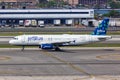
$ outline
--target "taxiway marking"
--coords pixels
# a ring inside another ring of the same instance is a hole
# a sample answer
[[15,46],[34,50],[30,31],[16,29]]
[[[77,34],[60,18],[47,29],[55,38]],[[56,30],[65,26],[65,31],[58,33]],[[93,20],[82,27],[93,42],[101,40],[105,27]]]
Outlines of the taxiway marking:
[[89,80],[95,80],[95,76],[94,75],[89,73],[85,71],[79,67],[78,67],[71,63],[60,58],[45,50],[43,50],[43,54],[44,54],[57,60],[66,64],[75,70],[80,72],[81,74],[81,72],[87,75],[92,79]]

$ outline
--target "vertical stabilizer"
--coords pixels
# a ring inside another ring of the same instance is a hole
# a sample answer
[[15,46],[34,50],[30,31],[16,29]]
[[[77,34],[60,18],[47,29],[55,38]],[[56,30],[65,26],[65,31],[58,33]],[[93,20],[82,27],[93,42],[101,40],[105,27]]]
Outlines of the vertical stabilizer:
[[96,27],[92,34],[93,35],[106,35],[107,29],[108,29],[109,19],[107,17],[106,19],[102,19],[104,20],[98,25],[100,26]]

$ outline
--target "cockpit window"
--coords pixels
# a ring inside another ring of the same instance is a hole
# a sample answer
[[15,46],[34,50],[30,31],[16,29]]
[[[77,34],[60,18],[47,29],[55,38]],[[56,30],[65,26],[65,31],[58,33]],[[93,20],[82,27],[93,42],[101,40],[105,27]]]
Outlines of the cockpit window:
[[19,39],[15,37],[12,39],[17,40]]

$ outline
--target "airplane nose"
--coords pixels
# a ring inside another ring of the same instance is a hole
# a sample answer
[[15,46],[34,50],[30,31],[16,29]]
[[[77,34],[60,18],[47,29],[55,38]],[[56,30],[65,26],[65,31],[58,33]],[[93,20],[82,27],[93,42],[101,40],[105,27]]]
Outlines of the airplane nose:
[[10,39],[9,44],[13,44],[13,41],[11,40]]

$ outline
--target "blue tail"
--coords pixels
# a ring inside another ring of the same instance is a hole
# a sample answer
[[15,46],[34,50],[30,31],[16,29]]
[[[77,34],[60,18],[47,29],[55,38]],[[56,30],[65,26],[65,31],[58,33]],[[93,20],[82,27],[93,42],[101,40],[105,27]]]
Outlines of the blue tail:
[[100,26],[96,27],[92,34],[93,35],[106,35],[107,29],[108,29],[109,19],[105,19],[98,25]]

